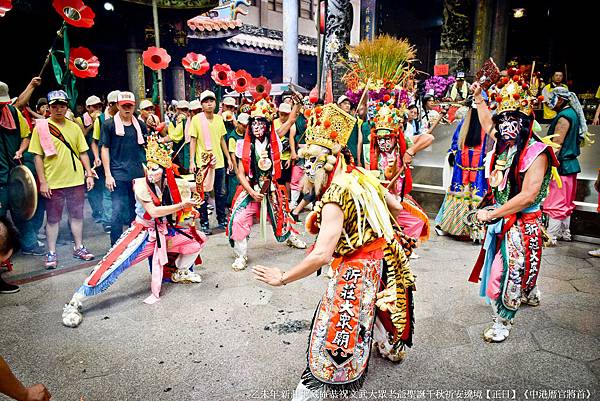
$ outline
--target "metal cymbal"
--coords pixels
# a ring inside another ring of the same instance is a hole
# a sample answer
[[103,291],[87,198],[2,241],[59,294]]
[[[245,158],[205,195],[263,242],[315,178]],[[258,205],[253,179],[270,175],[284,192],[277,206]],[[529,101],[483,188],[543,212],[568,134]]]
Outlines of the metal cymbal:
[[21,219],[28,220],[32,218],[37,208],[38,200],[38,191],[34,175],[29,168],[23,165],[20,165],[13,168],[9,174],[9,203],[12,214]]

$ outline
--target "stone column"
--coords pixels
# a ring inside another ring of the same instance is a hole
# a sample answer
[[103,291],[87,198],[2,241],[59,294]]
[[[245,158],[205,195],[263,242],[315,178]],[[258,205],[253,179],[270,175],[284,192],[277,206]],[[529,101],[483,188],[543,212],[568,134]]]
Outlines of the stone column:
[[174,66],[170,68],[171,76],[172,82],[171,80],[173,91],[173,98],[176,100],[182,100],[186,99],[185,82],[185,69],[181,66]]
[[350,35],[353,19],[353,14],[350,0],[329,0],[327,10],[325,39],[325,51],[322,82],[322,88],[326,88],[327,76],[331,70],[333,85],[333,94],[335,98],[345,92],[345,87],[341,81],[345,69],[338,63],[343,59],[347,59],[348,55],[347,46],[350,40]]
[[493,0],[477,0],[476,4],[475,21],[473,47],[473,54],[471,66],[471,72],[473,74],[480,69],[484,61],[490,57],[491,47],[491,40],[493,24],[494,7],[495,1]]
[[472,18],[473,0],[444,0],[443,7],[443,23],[441,37],[441,49],[436,52],[436,57],[435,64],[449,64],[451,75],[459,70],[465,72],[464,58],[468,55],[472,41]]
[[297,0],[283,0],[283,82],[291,82],[297,85],[298,79],[298,8],[299,4]]
[[145,92],[145,86],[144,67],[142,57],[142,50],[131,48],[126,50],[128,78],[129,89],[135,96],[138,101],[146,97]]
[[506,64],[506,55],[507,45],[508,27],[510,19],[510,6],[508,1],[497,0],[496,2],[491,47],[491,56],[501,70]]

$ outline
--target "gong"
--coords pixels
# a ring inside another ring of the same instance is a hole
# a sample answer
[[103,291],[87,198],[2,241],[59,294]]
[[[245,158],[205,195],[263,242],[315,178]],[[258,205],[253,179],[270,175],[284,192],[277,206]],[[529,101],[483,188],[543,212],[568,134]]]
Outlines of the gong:
[[11,214],[22,220],[28,220],[32,218],[37,208],[38,198],[38,191],[34,175],[29,168],[23,165],[15,166],[10,172],[8,184],[9,186],[9,205],[11,210]]

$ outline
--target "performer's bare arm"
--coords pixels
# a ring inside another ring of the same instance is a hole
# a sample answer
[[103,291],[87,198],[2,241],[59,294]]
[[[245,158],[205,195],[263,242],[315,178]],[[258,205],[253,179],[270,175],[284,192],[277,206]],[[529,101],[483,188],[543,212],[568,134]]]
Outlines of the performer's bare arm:
[[473,93],[474,97],[474,103],[476,104],[479,120],[482,127],[489,136],[495,139],[495,126],[492,119],[492,115],[484,100],[482,96],[482,88],[478,82],[474,82],[470,88]]
[[173,205],[167,205],[157,206],[152,202],[141,202],[144,209],[152,218],[158,218],[170,215],[175,213],[186,208],[193,207],[198,207],[203,201],[193,197],[189,199],[178,203]]
[[265,266],[259,265],[254,266],[253,271],[257,280],[261,281],[273,286],[280,286],[304,278],[315,272],[321,267],[329,262],[332,256],[343,229],[343,212],[337,204],[331,203],[327,203],[322,210],[322,217],[320,229],[315,246],[312,252],[308,255],[302,261],[287,272],[283,272],[277,268],[270,268]]
[[85,179],[87,190],[90,191],[94,186],[94,176],[90,166],[90,161],[88,155],[86,151],[82,152],[80,152],[79,156],[83,166],[85,173],[85,175],[86,179]]
[[396,197],[389,192],[386,192],[385,196],[385,200],[389,210],[392,215],[396,220],[398,216],[403,209],[402,205],[401,204]]
[[237,176],[240,183],[250,196],[257,202],[261,202],[264,196],[264,195],[260,193],[253,189],[248,180],[245,173],[244,167],[242,162],[237,163]]
[[45,170],[44,168],[42,156],[36,154],[34,157],[34,162],[38,179],[40,186],[39,192],[46,198],[50,199],[52,195],[52,191],[48,186],[45,175]]
[[101,158],[105,173],[105,185],[107,189],[111,192],[113,192],[116,186],[116,182],[110,171],[110,159],[109,148],[103,146],[101,149]]
[[538,195],[548,166],[548,157],[544,154],[540,154],[527,171],[523,180],[521,192],[516,195],[500,207],[492,211],[484,210],[479,210],[476,217],[481,221],[489,221],[494,219],[508,216],[521,211],[531,205]]
[[43,401],[50,400],[51,396],[43,384],[37,384],[30,387],[25,387],[13,373],[8,365],[2,357],[0,357],[0,393],[4,394],[16,400],[23,401]]
[[554,150],[557,154],[560,150],[567,134],[569,130],[570,126],[569,122],[566,118],[562,117],[558,119],[554,132],[555,135],[557,135],[556,137],[552,138],[552,142],[556,144],[561,145],[561,147]]
[[28,148],[30,143],[30,137],[27,137],[22,139],[21,143],[19,148],[15,154],[14,159],[20,159],[25,151],[27,151]]

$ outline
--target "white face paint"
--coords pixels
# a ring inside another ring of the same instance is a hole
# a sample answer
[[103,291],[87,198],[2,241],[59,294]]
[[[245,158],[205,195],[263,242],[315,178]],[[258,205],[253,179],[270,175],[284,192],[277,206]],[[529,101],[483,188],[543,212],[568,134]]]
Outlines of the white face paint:
[[379,150],[382,153],[387,153],[391,152],[396,144],[396,140],[394,136],[389,135],[389,131],[386,132],[388,133],[377,137],[377,142]]
[[329,151],[327,148],[317,145],[312,144],[306,151],[304,155],[305,161],[304,166],[305,174],[308,180],[313,184],[317,175],[319,171],[323,169],[327,161],[327,156],[329,155]]
[[506,141],[515,140],[521,130],[523,126],[523,122],[521,118],[510,115],[501,115],[498,126],[499,131],[501,138]]
[[163,169],[161,166],[157,165],[152,165],[147,168],[147,173],[148,181],[151,183],[160,183],[161,179],[162,179]]
[[251,124],[251,128],[253,136],[257,139],[262,141],[266,133],[266,131],[267,125],[265,121],[259,120],[253,120]]

